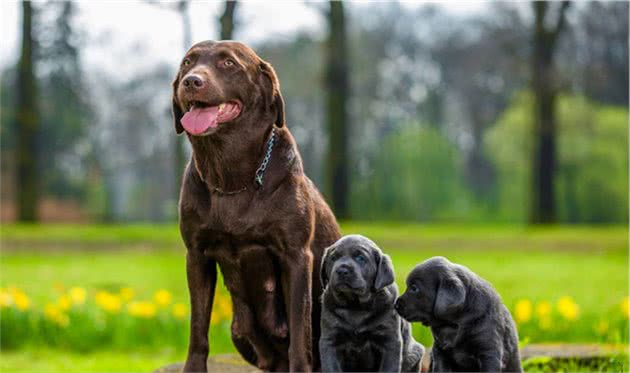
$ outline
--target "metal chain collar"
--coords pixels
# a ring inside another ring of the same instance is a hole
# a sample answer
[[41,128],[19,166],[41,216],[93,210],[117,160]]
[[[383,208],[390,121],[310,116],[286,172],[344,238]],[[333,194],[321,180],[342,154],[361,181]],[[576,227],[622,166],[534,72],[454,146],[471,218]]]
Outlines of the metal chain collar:
[[[273,147],[275,143],[276,134],[275,133],[275,127],[272,127],[271,135],[267,143],[267,150],[264,158],[257,170],[256,170],[254,179],[256,188],[257,190],[263,186],[263,181],[265,170],[267,169],[272,153]],[[217,187],[211,186],[212,191],[221,194],[228,195],[232,195],[240,193],[248,189],[246,187],[232,191],[225,191],[222,189]]]
[[258,188],[262,187],[264,174],[270,160],[274,144],[275,144],[275,127],[272,127],[271,135],[268,141],[267,146],[267,151],[264,158],[259,167],[256,171],[255,176],[255,182]]

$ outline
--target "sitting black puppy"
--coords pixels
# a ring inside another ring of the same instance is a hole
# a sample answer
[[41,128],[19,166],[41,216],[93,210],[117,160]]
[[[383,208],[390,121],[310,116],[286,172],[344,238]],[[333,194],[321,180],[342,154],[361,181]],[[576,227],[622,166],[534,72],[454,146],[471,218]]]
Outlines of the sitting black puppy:
[[319,344],[323,372],[357,371],[404,372],[418,372],[421,359],[424,353],[424,347],[413,339],[410,330],[410,325],[399,316],[394,309],[394,303],[398,293],[391,261],[371,240],[359,235],[350,235],[342,238],[326,250],[321,267],[321,279],[324,290],[322,297],[321,338]]
[[396,302],[396,309],[402,317],[409,321],[418,321],[431,328],[434,340],[431,358],[431,372],[475,371],[494,372],[523,372],[519,356],[517,331],[513,319],[497,293],[490,284],[465,267],[453,263],[442,257],[434,257],[416,266],[406,280],[407,290]]

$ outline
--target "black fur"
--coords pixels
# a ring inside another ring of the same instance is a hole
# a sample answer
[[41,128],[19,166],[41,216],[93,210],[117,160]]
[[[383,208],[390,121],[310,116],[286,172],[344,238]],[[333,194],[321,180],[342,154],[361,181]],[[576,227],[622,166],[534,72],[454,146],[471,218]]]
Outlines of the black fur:
[[471,372],[523,372],[519,355],[517,330],[511,315],[492,286],[467,268],[453,263],[442,257],[434,257],[416,266],[406,280],[407,290],[396,302],[396,309],[402,317],[411,322],[418,321],[431,328],[434,340],[431,362],[431,371],[436,372],[466,371]]
[[326,250],[322,263],[321,272],[322,283],[324,287],[321,323],[320,354],[323,372],[345,371],[418,372],[421,359],[424,353],[424,347],[415,341],[411,335],[409,323],[398,316],[394,309],[394,302],[398,293],[394,278],[394,273],[391,261],[373,242],[363,236],[351,235],[342,238]]

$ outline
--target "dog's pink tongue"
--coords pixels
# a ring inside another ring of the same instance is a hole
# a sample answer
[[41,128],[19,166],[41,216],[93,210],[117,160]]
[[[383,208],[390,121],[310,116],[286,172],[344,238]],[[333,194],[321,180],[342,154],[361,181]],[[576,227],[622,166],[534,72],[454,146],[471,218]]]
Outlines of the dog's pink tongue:
[[198,135],[203,133],[212,127],[213,128],[218,125],[217,117],[218,115],[218,106],[212,106],[214,107],[200,108],[194,108],[189,111],[182,117],[181,122],[186,131],[193,135]]

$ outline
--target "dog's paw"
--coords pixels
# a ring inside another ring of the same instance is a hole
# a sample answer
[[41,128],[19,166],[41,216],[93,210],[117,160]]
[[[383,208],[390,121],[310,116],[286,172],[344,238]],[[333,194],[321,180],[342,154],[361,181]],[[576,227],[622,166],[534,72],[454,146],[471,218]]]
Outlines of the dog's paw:
[[200,373],[198,372],[207,373],[206,357],[198,356],[194,356],[187,359],[183,369],[183,373],[193,373],[191,372]]

